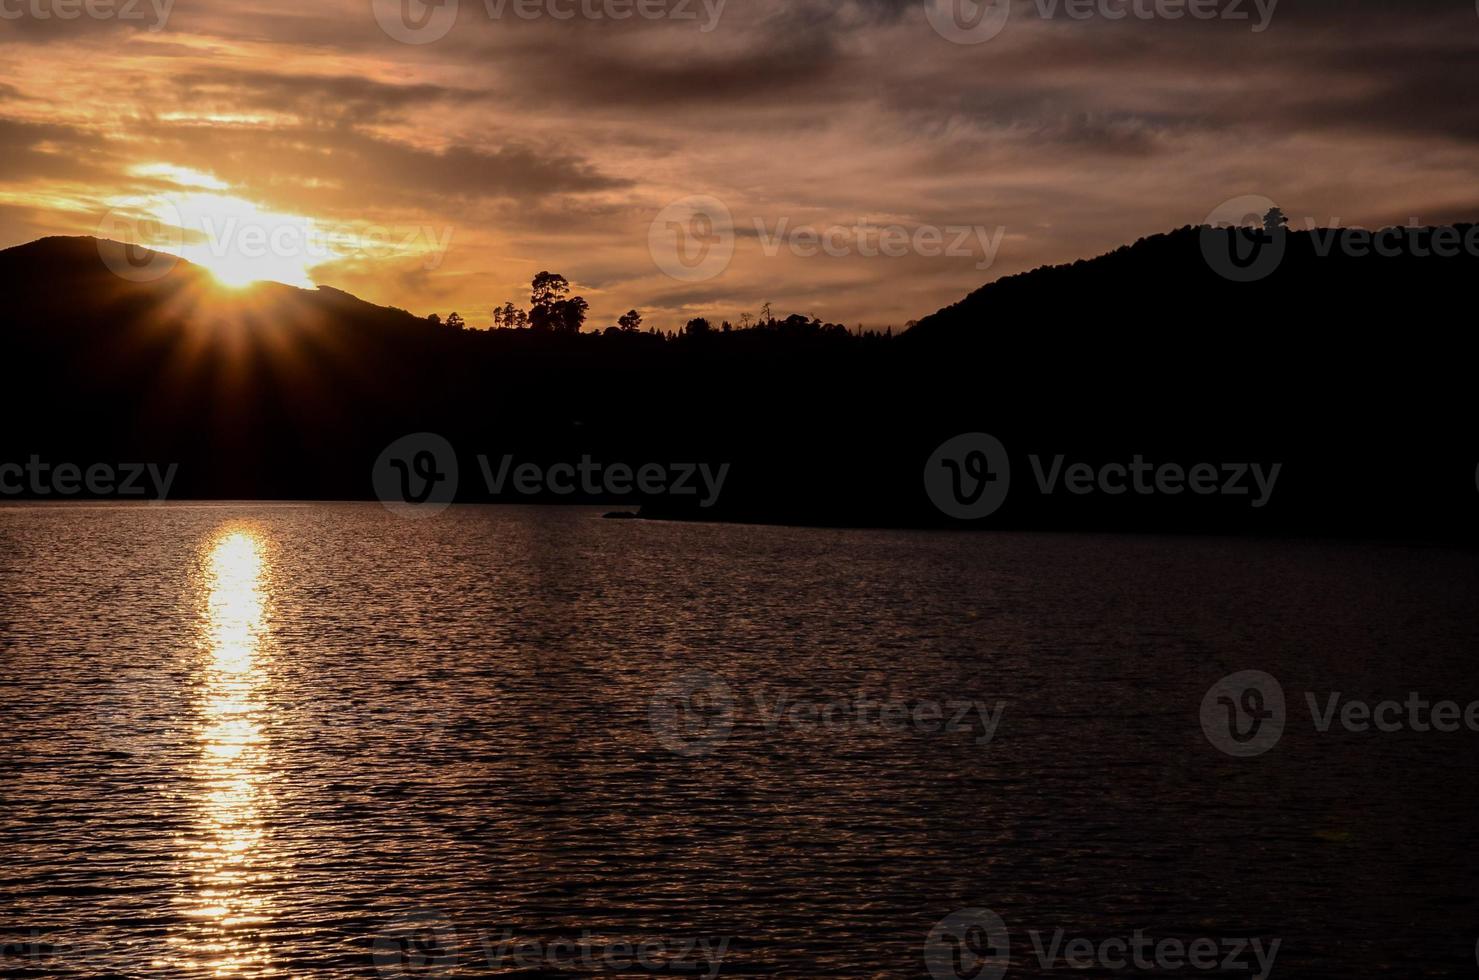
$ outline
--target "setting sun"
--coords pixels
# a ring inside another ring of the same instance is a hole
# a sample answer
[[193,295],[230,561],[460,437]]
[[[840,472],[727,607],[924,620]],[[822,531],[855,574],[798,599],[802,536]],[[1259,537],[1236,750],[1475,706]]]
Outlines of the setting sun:
[[173,190],[109,201],[115,235],[176,255],[209,271],[224,286],[238,288],[263,280],[307,288],[315,286],[309,272],[313,266],[343,257],[319,224],[304,216],[266,210],[248,199],[229,193],[229,185],[208,174],[166,164],[150,164],[134,173],[173,185]]
[[201,191],[174,197],[171,203],[179,212],[186,234],[180,253],[181,257],[205,268],[224,285],[238,288],[263,279],[310,289],[313,283],[309,274],[310,266],[336,257],[312,220],[299,216],[264,211],[248,200],[225,194]]

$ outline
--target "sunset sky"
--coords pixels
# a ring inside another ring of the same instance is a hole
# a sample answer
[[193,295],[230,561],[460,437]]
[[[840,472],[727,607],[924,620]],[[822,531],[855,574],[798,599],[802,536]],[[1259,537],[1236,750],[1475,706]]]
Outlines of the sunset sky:
[[[177,0],[160,26],[163,0],[144,0],[126,17],[51,17],[59,0],[0,0],[0,248],[52,234],[95,234],[109,215],[180,216],[184,254],[232,278],[329,285],[421,314],[458,310],[476,327],[503,301],[527,302],[530,276],[545,268],[565,274],[592,305],[589,327],[603,327],[632,306],[668,329],[695,315],[734,320],[764,304],[852,324],[901,326],[1004,274],[1099,253],[1144,235],[1200,222],[1226,199],[1252,193],[1275,199],[1295,222],[1374,224],[1467,220],[1479,215],[1479,18],[1474,3],[1279,3],[1261,32],[1257,7],[1241,0],[1250,19],[1044,18],[1034,3],[1016,3],[1001,33],[977,45],[947,41],[920,0],[728,0],[682,0],[681,17],[586,18],[579,0],[551,0],[538,16],[490,15],[484,0],[465,0],[441,39],[414,45],[390,37],[369,0]],[[735,231],[734,259],[708,278],[668,276],[649,245],[654,221],[673,201],[697,197],[723,203]],[[944,228],[943,245],[962,242],[970,254],[870,254],[876,228]],[[788,229],[837,227],[832,254],[765,244],[783,221]],[[230,254],[243,227],[261,228],[277,242],[262,259]],[[982,268],[997,228],[995,263]]]

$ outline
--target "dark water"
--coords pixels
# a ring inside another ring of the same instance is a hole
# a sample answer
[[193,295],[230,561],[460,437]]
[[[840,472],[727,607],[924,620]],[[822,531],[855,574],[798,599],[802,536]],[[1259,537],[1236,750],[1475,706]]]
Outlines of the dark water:
[[[431,521],[403,521],[377,506],[0,507],[0,647],[4,726],[0,739],[1,976],[559,976],[664,966],[681,975],[923,977],[931,928],[959,909],[991,909],[1009,929],[1011,975],[1085,972],[1040,959],[1034,944],[1133,937],[1279,942],[1273,976],[1472,976],[1479,928],[1479,879],[1473,854],[1479,733],[1316,731],[1303,695],[1479,700],[1475,558],[1447,551],[1326,543],[830,531],[604,521],[588,510],[456,508]],[[1202,731],[1202,698],[1219,678],[1249,668],[1276,676],[1289,702],[1279,743],[1254,759],[1225,754]],[[1217,969],[1161,969],[1162,974],[1230,976]]]

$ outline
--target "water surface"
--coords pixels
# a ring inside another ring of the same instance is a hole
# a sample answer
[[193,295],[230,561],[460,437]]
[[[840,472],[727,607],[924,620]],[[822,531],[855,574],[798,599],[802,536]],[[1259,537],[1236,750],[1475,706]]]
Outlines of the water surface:
[[[1479,633],[1473,556],[1437,550],[1332,543],[814,530],[604,521],[584,508],[455,508],[431,521],[400,520],[376,505],[180,505],[0,507],[0,645],[5,729],[0,736],[2,975],[154,976],[573,975],[569,962],[520,967],[497,959],[498,943],[654,944],[673,965],[746,976],[920,977],[930,927],[958,908],[991,908],[1010,926],[1014,973],[1040,973],[1030,934],[1280,938],[1277,976],[1440,976],[1473,964],[1479,885],[1471,857],[1477,735],[1316,733],[1302,704],[1304,690],[1479,699],[1473,663]],[[1225,756],[1202,734],[1200,701],[1218,677],[1250,667],[1276,674],[1290,696],[1290,726],[1277,748],[1254,760]],[[778,704],[1005,705],[988,743],[982,724],[942,731],[773,717]],[[671,704],[696,677],[721,686]]]

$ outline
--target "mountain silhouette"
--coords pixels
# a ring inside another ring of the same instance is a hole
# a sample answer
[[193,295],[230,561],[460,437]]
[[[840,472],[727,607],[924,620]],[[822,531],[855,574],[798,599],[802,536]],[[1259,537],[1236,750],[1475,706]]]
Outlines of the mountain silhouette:
[[[704,330],[674,339],[647,333],[459,330],[324,287],[312,291],[269,283],[225,291],[201,268],[129,246],[83,238],[49,238],[0,253],[6,315],[0,321],[0,377],[11,396],[0,461],[97,462],[148,461],[179,464],[174,499],[375,499],[370,475],[384,448],[409,433],[438,433],[458,451],[461,501],[633,503],[648,517],[838,525],[1322,534],[1473,540],[1479,446],[1467,421],[1463,311],[1479,260],[1431,253],[1435,229],[1405,230],[1391,255],[1363,255],[1304,231],[1259,241],[1253,232],[1186,228],[1083,261],[1002,279],[923,319],[901,337],[860,337],[804,316],[772,321],[759,330]],[[718,501],[638,493],[491,492],[478,459],[550,464],[587,458],[620,463],[729,463],[731,474]],[[1161,465],[1281,464],[1278,489],[1256,510],[1242,495],[1067,492],[1061,478],[1069,467],[1127,464],[1136,457]],[[963,521],[943,512],[925,485],[925,465],[942,442],[975,431],[996,437],[1011,457],[1010,493],[989,519]],[[1227,278],[1209,241],[1258,266],[1251,282]],[[1045,493],[1040,481],[1057,459],[1059,480]]]
[[[1210,352],[1222,345],[1204,342],[1208,328],[1227,331],[1227,353],[1278,370],[1280,359],[1230,342],[1248,335],[1280,337],[1281,352],[1302,362],[1307,352],[1315,359],[1332,355],[1359,360],[1366,345],[1384,341],[1351,328],[1363,323],[1388,329],[1377,317],[1411,321],[1415,313],[1445,319],[1444,301],[1468,305],[1470,278],[1479,266],[1479,234],[1473,226],[1461,225],[1440,230],[1452,240],[1471,243],[1452,256],[1433,255],[1435,228],[1408,228],[1371,232],[1343,228],[1280,232],[1277,237],[1245,229],[1185,228],[1144,239],[1097,257],[1004,277],[922,320],[910,332],[911,341],[959,348],[1035,342],[1027,326],[1049,319],[1082,327],[1085,338],[1134,342],[1146,330],[1170,329],[1192,342],[1192,352]],[[1391,353],[1425,361],[1432,352],[1421,345],[1403,344]],[[1374,245],[1359,245],[1358,234],[1381,239],[1390,255],[1377,254]],[[1333,349],[1323,343],[1328,333],[1342,334],[1343,342]],[[1240,252],[1254,252],[1257,257],[1239,268]]]

